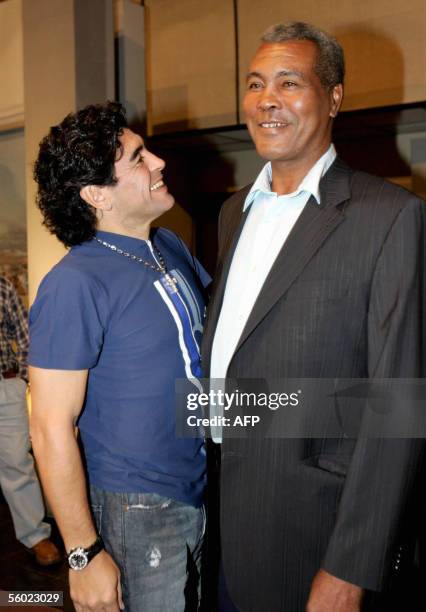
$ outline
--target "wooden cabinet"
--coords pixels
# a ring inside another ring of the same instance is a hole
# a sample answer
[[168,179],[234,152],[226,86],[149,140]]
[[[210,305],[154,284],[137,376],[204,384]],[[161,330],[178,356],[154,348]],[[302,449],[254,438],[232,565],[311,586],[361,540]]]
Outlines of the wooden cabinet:
[[295,20],[311,22],[336,36],[344,47],[347,66],[347,78],[343,110],[350,110],[416,102],[426,100],[426,5],[424,0],[320,0],[300,0],[294,3],[282,0],[171,0],[146,0],[147,71],[148,91],[148,124],[150,133],[172,132],[187,129],[227,126],[239,123],[237,87],[239,89],[240,115],[243,119],[241,104],[244,93],[247,68],[263,31],[271,24]]
[[155,134],[190,129],[208,128],[235,124],[237,112],[234,10],[232,0],[145,0],[146,37],[148,133]]
[[22,21],[22,0],[11,0],[0,4],[0,65],[1,83],[0,106],[0,131],[23,127],[24,122],[23,87],[23,78]]
[[347,0],[299,0],[293,3],[282,0],[238,0],[239,58],[241,100],[244,93],[245,76],[249,62],[257,46],[259,38],[266,28],[275,23],[295,20],[308,22],[326,30],[338,39],[345,51],[347,74],[343,110],[350,110],[415,102],[426,100],[426,3],[422,0]]

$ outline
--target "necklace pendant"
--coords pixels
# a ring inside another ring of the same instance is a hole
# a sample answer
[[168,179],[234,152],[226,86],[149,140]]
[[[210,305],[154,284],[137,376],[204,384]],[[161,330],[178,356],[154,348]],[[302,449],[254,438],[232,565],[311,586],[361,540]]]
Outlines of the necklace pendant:
[[167,284],[172,293],[176,293],[178,292],[177,283],[176,279],[172,277],[169,273],[164,273],[164,277]]
[[[144,265],[154,271],[163,275],[167,289],[172,294],[179,292],[178,288],[177,281],[167,270],[164,259],[158,248],[154,244],[154,248],[160,262],[158,265],[154,265],[135,255],[125,251],[112,244],[110,244],[102,240],[95,236],[93,239],[103,246],[120,255],[124,256],[128,259]],[[157,262],[154,256],[154,260]]]

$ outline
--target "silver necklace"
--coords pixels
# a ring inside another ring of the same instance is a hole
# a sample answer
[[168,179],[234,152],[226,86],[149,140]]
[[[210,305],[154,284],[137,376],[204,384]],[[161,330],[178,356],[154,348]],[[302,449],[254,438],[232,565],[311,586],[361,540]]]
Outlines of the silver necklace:
[[165,261],[159,249],[153,244],[153,248],[159,260],[159,265],[155,265],[135,255],[125,251],[114,245],[102,240],[95,236],[94,239],[98,243],[114,252],[126,257],[131,260],[138,262],[155,271],[162,274],[170,290],[174,293],[178,293],[177,281],[168,271]]

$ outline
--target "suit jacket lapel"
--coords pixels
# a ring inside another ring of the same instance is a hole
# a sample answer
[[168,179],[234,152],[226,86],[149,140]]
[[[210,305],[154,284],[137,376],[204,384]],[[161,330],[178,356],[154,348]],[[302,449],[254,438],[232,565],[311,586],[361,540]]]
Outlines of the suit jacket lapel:
[[344,218],[344,213],[337,206],[350,198],[350,187],[349,183],[351,171],[341,160],[337,159],[320,182],[321,203],[319,206],[312,196],[301,214],[273,265],[269,274],[266,279],[236,347],[236,352],[255,328],[267,314],[278,300],[285,294],[324,242]]

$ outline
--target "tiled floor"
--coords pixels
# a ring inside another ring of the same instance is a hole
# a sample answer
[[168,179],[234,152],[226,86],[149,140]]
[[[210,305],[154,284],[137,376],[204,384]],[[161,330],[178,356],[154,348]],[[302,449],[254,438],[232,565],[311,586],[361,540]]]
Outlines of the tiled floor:
[[[55,590],[64,592],[64,612],[73,612],[74,608],[68,595],[68,572],[64,562],[58,566],[47,568],[39,567],[21,544],[16,540],[11,517],[8,507],[0,493],[0,590],[7,591],[27,590],[50,591]],[[61,541],[55,527],[52,532],[52,537],[57,545],[61,547]],[[11,609],[0,606],[0,610],[7,610]],[[31,610],[27,606],[24,610]]]

